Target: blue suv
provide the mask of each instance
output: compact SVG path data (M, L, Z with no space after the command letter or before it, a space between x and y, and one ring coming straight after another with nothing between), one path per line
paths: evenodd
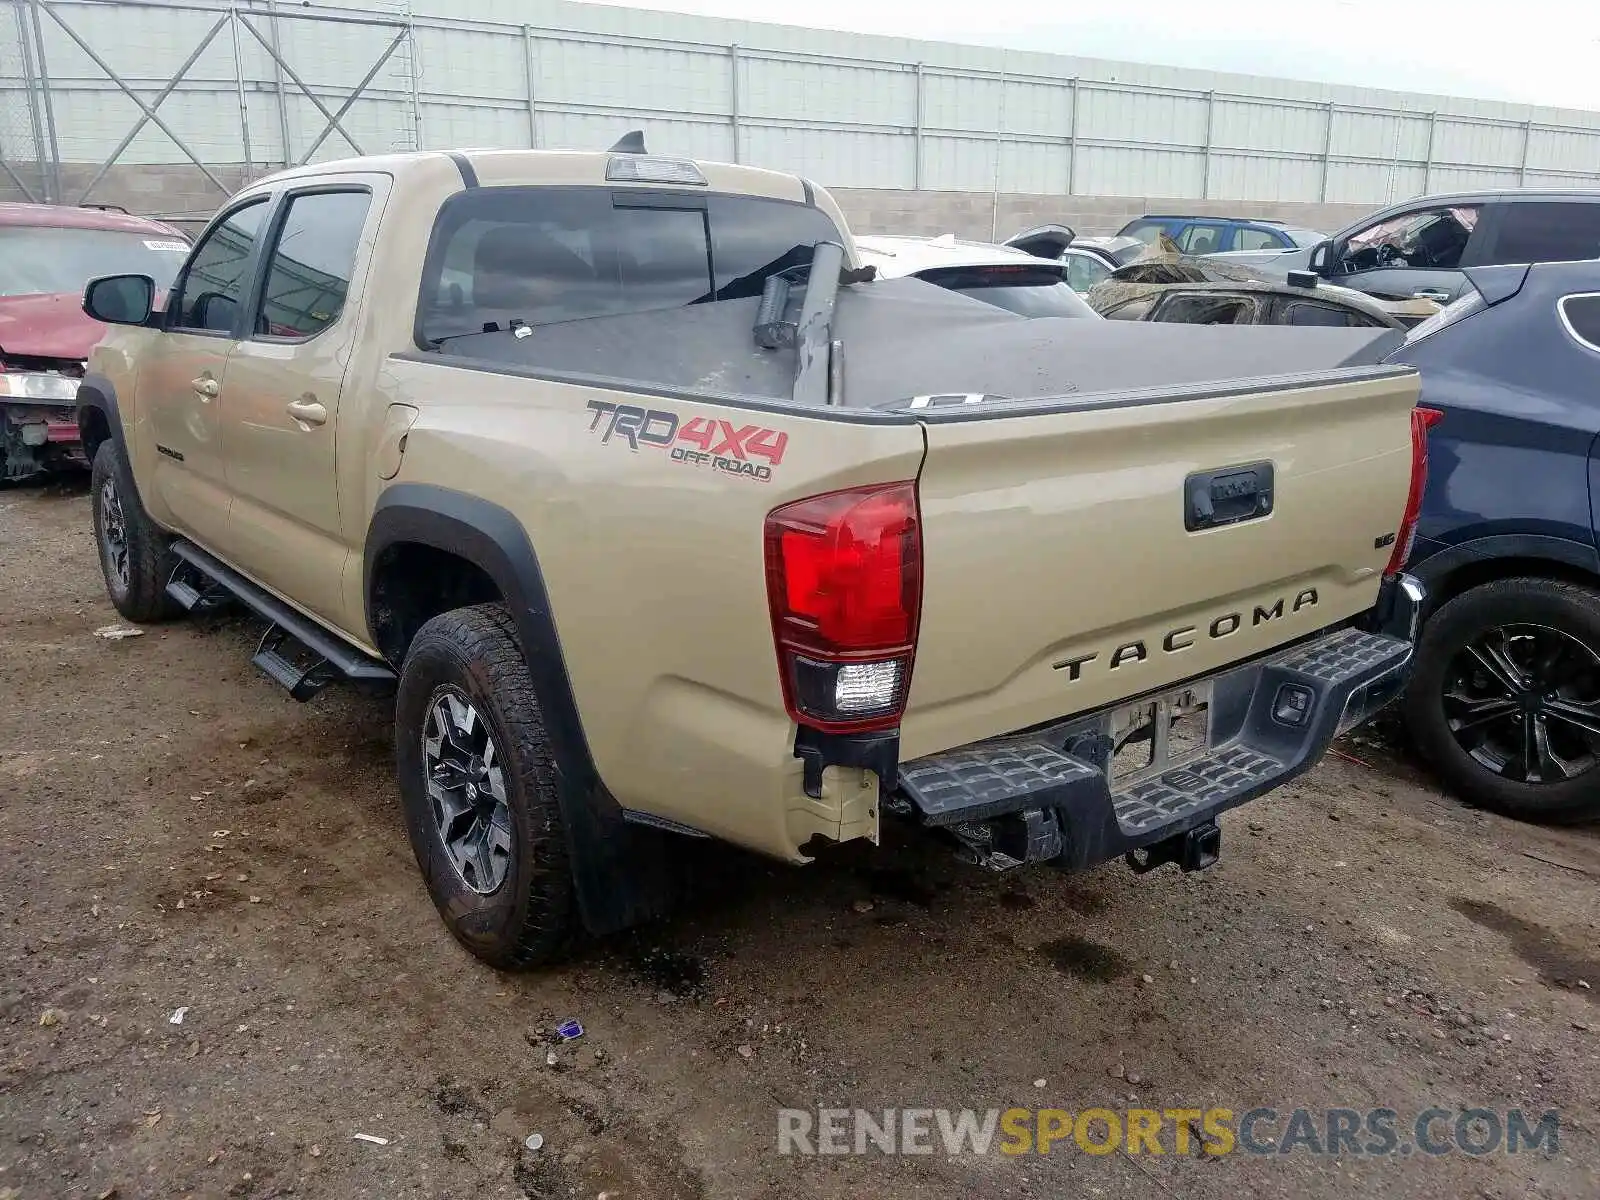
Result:
M1308 248L1324 241L1326 235L1276 221L1208 216L1146 215L1128 222L1116 236L1134 237L1148 244L1156 243L1163 232L1173 239L1184 253L1194 255L1239 251L1274 252Z
M1426 583L1430 602L1403 711L1415 745L1453 792L1470 802L1528 819L1570 823L1600 818L1600 560L1596 537L1596 505L1600 498L1600 261L1467 268L1463 296L1415 328L1389 359L1421 368L1423 406L1444 414L1429 434L1429 470L1409 569Z

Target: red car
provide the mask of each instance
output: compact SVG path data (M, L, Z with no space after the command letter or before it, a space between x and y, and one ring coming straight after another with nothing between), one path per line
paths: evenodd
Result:
M160 291L168 288L190 249L186 235L171 226L118 211L64 206L0 203L0 479L16 479L68 463L84 465L75 415L76 391L89 351L100 339L105 327L82 312L82 295L89 279L109 274L134 273L151 275Z

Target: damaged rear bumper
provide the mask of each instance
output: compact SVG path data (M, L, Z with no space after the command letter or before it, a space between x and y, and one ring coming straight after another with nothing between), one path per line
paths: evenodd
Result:
M1221 847L1217 816L1288 781L1314 765L1335 737L1365 720L1398 696L1407 675L1424 596L1416 580L1403 576L1386 581L1377 607L1358 625L1339 628L1150 700L1160 723L1164 705L1175 694L1204 696L1209 715L1205 739L1176 755L1157 737L1150 765L1123 778L1113 765L1121 707L899 764L898 782L885 807L955 835L975 861L997 870L1039 861L1074 870L1124 856L1140 871L1172 860L1188 870L1211 865Z

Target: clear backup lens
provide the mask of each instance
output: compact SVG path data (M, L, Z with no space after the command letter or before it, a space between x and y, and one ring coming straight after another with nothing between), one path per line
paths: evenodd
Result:
M847 664L839 667L834 684L834 707L841 716L868 715L887 710L895 704L899 692L902 664L898 661Z

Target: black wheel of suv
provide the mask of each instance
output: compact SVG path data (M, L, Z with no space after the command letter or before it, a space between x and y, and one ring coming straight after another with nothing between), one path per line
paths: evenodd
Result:
M426 622L411 643L399 678L395 730L400 789L411 844L434 902L453 935L476 956L497 968L518 969L552 961L569 949L577 920L565 833L556 794L556 770L539 703L509 614L501 604L487 604L450 611Z
M1469 802L1519 818L1557 823L1573 823L1600 818L1600 594L1580 585L1537 578L1516 578L1484 584L1453 598L1427 620L1418 649L1418 662L1405 697L1405 718L1417 746L1453 792Z
M151 520L141 505L126 459L115 442L109 438L98 447L92 463L91 498L95 537L107 591L116 610L127 620L145 623L156 622L176 616L182 609L164 591L176 561L169 549L169 538Z

